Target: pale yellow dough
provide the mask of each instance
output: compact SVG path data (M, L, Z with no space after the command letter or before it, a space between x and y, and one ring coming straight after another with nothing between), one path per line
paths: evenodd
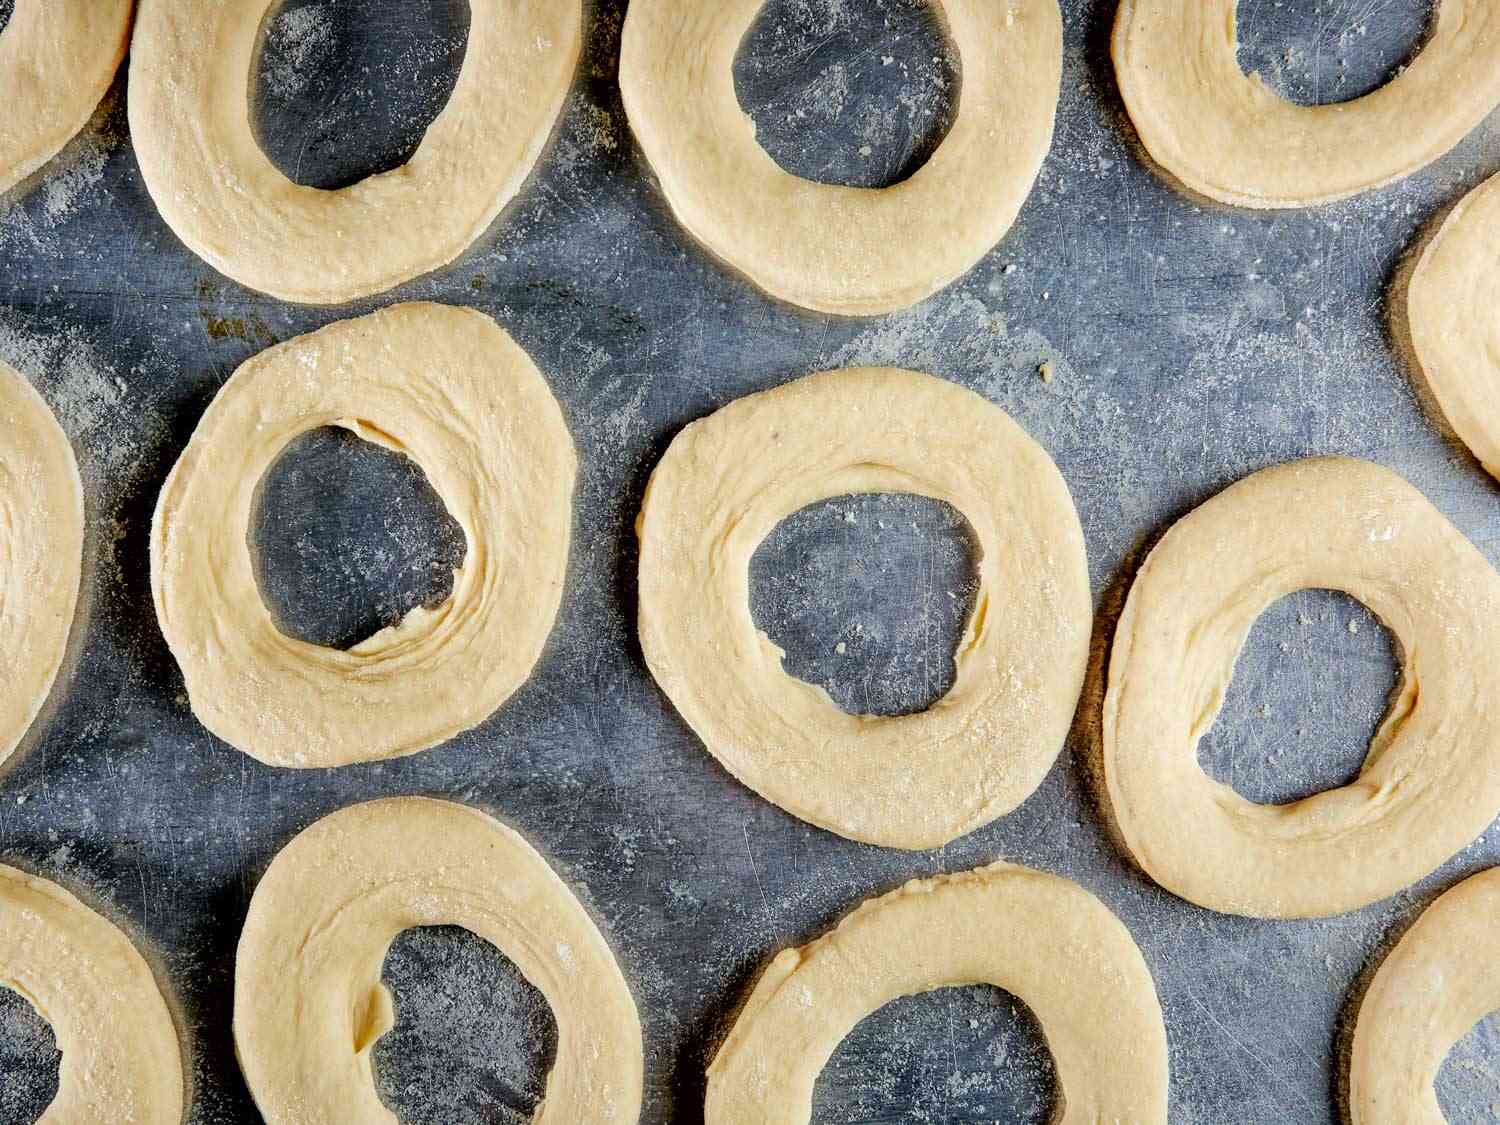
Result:
M1237 59L1236 0L1120 0L1111 48L1121 94L1136 130L1152 159L1189 189L1228 204L1256 208L1306 207L1342 199L1404 178L1448 152L1500 104L1500 5L1493 0L1437 0L1431 36L1418 56L1393 80L1366 96L1338 104L1300 106L1281 97L1256 74L1245 75Z
M250 287L289 301L330 304L378 293L451 262L478 238L523 185L549 138L574 76L581 47L582 7L578 0L470 0L471 20L465 59L451 98L407 164L339 190L327 191L295 184L271 163L252 132L250 90L263 21L278 5L275 0L142 0L132 47L129 110L132 138L147 187L167 223L188 247L219 271Z
M1010 811L1032 793L1059 754L1076 708L1086 667L1092 612L1083 534L1067 486L1047 453L998 408L971 391L932 376L893 369L852 369L818 374L739 400L677 436L650 480L640 516L640 636L645 658L660 685L718 760L746 785L796 816L855 840L908 849L936 848ZM948 502L967 518L979 546L976 604L955 654L956 677L949 693L925 712L898 717L856 716L840 711L822 689L793 678L782 669L783 653L756 626L748 607L749 562L757 547L782 519L810 504L847 493L910 493Z
M542 650L560 603L568 558L576 455L559 406L531 360L489 317L470 309L409 303L334 325L267 350L244 364L218 393L163 488L151 532L152 587L159 622L184 675L194 713L217 736L268 764L300 768L326 767L412 754L484 721L528 677ZM422 608L346 652L297 641L279 631L259 594L248 536L258 485L293 438L323 426L339 426L415 460L466 536L468 553L448 599L436 608Z
M129 39L133 0L16 0L10 20L0 32L0 119L0 192L8 191L47 163L88 121L114 79Z
M953 127L926 165L904 182L880 190L828 185L802 179L781 169L756 141L754 121L740 106L733 81L733 61L764 0L632 0L623 32L620 81L631 126L678 221L698 240L773 296L810 309L845 315L874 315L900 309L926 298L971 269L1009 231L1050 149L1061 75L1062 21L1057 0L935 0L963 66L961 97Z
M1002 863L974 871L917 881L862 905L825 936L800 949L781 951L761 976L709 1069L705 1125L808 1125L815 1081L838 1045L861 1020L896 998L946 987L991 983L1023 1000L1037 1018L1056 1065L1059 1110L1055 1125L1167 1125L1168 1053L1163 1018L1149 971L1129 932L1105 906L1076 884L1056 876Z
M1141 867L1166 888L1198 905L1233 914L1280 918L1323 916L1351 910L1397 892L1427 874L1485 830L1500 810L1500 578L1476 549L1414 488L1389 470L1343 457L1302 461L1263 470L1232 486L1179 521L1153 550L1135 579L1113 641L1102 727L1104 763L1114 820ZM1261 613L1280 597L1308 587L1340 590L1362 601L1391 629L1405 658L1402 677L1357 781L1283 806L1255 805L1206 775L1197 760L1198 741L1214 723L1248 632Z
M180 1125L185 1115L186 1088L181 1045L172 1015L148 963L117 927L58 885L7 866L0 866L0 985L22 995L52 1027L61 1056L58 1091L37 1125Z
M84 534L84 507L81 482L71 445L45 402L24 377L0 361L0 685L0 763L14 752L46 701L63 662L80 590Z
M479 810L443 801L399 797L358 805L327 816L300 834L278 854L255 891L237 953L233 1034L241 1067L266 1125L395 1125L397 1119L381 1102L373 1081L370 1050L395 1021L391 998L380 979L390 942L409 927L460 926L497 946L549 1002L558 1029L556 1056L535 1125L631 1125L638 1120L643 1086L642 1038L633 998L608 946L587 913L541 856L516 833Z

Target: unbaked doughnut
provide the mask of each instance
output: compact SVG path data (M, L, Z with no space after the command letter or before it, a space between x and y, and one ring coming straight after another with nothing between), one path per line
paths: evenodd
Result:
M250 93L262 24L278 0L142 0L132 47L129 110L132 138L147 187L167 223L186 245L216 269L247 286L289 301L331 305L374 294L450 263L479 237L518 191L546 145L573 79L581 47L581 4L576 0L470 0L471 20L465 60L449 102L406 165L333 192L295 184L281 173L264 154L251 128Z
M1003 863L969 872L913 882L863 904L827 935L800 949L783 950L766 968L709 1068L705 1125L807 1125L815 1081L840 1042L862 1019L899 997L947 987L986 983L1005 989L1025 1003L1038 1019L1056 1065L1060 1125L1167 1124L1168 1050L1162 1015L1148 968L1125 926L1093 896L1067 879Z
M151 536L152 586L159 622L185 677L193 711L214 734L265 763L298 768L326 767L406 755L431 747L484 720L530 675L559 607L568 556L576 455L559 406L531 360L489 317L472 310L432 304L405 304L331 326L267 350L244 364L218 393L162 490ZM415 611L346 652L307 644L280 632L260 596L247 536L259 482L290 441L306 431L336 425L416 461L466 536L467 556L447 601Z
M57 884L6 866L0 866L0 984L24 997L52 1027L61 1055L58 1091L37 1125L181 1125L185 1112L186 1086L180 1039L168 1005L148 963L120 929Z
M1448 152L1500 103L1500 5L1491 0L1437 0L1432 33L1421 53L1395 79L1368 95L1343 103L1302 107L1281 97L1257 74L1244 74L1237 59L1236 0L1119 0L1111 51L1122 97L1143 144L1154 161L1191 190L1232 205L1256 208L1304 207L1331 202L1402 179Z
M458 925L497 946L548 1001L557 1025L556 1061L534 1120L537 1125L574 1125L585 1122L634 1124L639 1117L643 1083L642 1038L634 1001L608 946L589 916L541 856L516 833L475 808L424 798L395 798L356 805L326 817L301 833L277 855L254 893L238 950L235 974L234 1035L237 1054L257 1106L269 1125L396 1124L374 1087L370 1049L395 1024L392 1001L380 978L390 943L407 928Z
M1047 453L998 408L971 391L932 376L891 369L851 369L814 375L740 400L683 430L650 479L640 516L640 636L645 658L662 688L719 761L746 785L798 817L855 840L908 849L936 848L1011 810L1035 790L1062 747L1081 693L1093 614L1082 530L1066 485ZM949 693L925 712L897 717L849 715L821 690L783 671L783 653L754 624L748 599L750 557L781 519L808 505L847 493L906 492L948 502L969 519L980 549L975 607L955 654L956 677Z
M962 61L962 95L952 130L924 167L904 182L880 190L828 185L802 179L781 169L756 141L754 120L739 105L733 78L733 59L765 0L632 0L623 32L620 78L627 115L675 216L694 237L773 296L814 310L845 315L874 315L909 306L931 295L971 269L1007 232L1028 195L1050 146L1061 75L1062 19L1056 0L935 0Z
M50 160L84 127L106 93L125 54L130 31L133 0L16 0L10 20L0 32L0 115L0 192L8 191Z
M1425 875L1480 834L1500 810L1500 578L1476 549L1414 488L1385 468L1346 458L1323 458L1269 468L1240 481L1183 518L1162 538L1136 576L1116 631L1101 728L1105 771L1114 819L1137 862L1164 887L1199 905L1233 914L1280 918L1322 916L1351 910L1396 892ZM1342 590L1371 608L1394 634L1404 654L1403 675L1357 781L1283 806L1255 805L1204 774L1197 759L1198 741L1215 721L1241 649L1256 619L1273 601L1306 587Z

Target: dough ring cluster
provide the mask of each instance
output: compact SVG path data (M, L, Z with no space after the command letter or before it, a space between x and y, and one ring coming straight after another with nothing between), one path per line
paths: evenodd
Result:
M855 840L908 849L936 848L1008 812L1030 795L1054 762L1070 726L1084 678L1092 615L1083 533L1066 485L1047 453L998 408L972 392L932 376L891 369L851 369L815 375L742 399L683 430L650 479L640 518L640 634L644 655L659 684L718 760L750 788L800 818ZM951 691L926 712L898 717L849 715L821 690L784 672L781 651L756 627L749 608L749 565L755 549L782 519L810 504L845 494L906 492L948 502L968 519L979 546L976 605L955 654L956 677Z
M52 158L84 127L105 95L125 54L130 31L133 0L16 0L11 18L0 32L0 119L0 193L11 190Z
M58 885L7 866L0 866L0 984L24 997L52 1027L61 1055L58 1091L37 1125L181 1125L185 1112L186 1086L181 1045L172 1015L148 963L121 930Z
M300 834L278 854L254 894L236 958L234 1042L248 1085L268 1125L396 1124L373 1085L371 1047L395 1023L392 1001L380 978L390 943L408 927L463 926L503 952L550 1004L558 1030L556 1058L535 1125L593 1122L633 1125L639 1118L643 1084L642 1038L633 998L609 948L590 917L540 855L516 833L480 811L446 801L401 797L358 805L327 816Z
M266 764L316 769L406 755L431 747L484 720L528 677L543 648L560 603L568 555L576 456L558 404L530 359L490 318L470 309L409 303L336 324L265 351L244 364L218 393L163 488L151 532L152 586L159 622L184 675L193 711L214 734ZM323 426L339 426L415 460L467 538L467 556L447 601L435 608L420 608L346 652L293 640L278 629L260 596L247 536L260 480L292 439Z
M1136 861L1165 888L1202 906L1232 914L1279 918L1324 916L1354 909L1396 892L1426 875L1485 830L1500 808L1500 579L1479 552L1416 490L1389 470L1356 460L1327 457L1261 470L1224 491L1178 522L1152 551L1136 578L1120 620L1110 661L1102 729L1106 781L1116 823ZM1340 589L1369 606L1394 634L1405 657L1402 678L1355 782L1287 805L1258 805L1205 775L1197 759L1197 743L1214 722L1248 633L1261 612L1281 597L1306 588Z
M519 190L549 139L576 70L582 42L582 6L578 0L473 0L466 57L451 97L408 164L336 191L297 185L278 170L263 152L252 130L250 96L261 27L278 0L142 0L132 47L129 114L133 142L148 189L166 222L192 251L237 282L288 301L333 304L380 292L451 262L479 237Z
M1447 1125L1434 1089L1438 1073L1451 1049L1479 1020L1500 1008L1500 977L1495 968L1500 951L1495 919L1500 918L1500 869L1492 869L1469 878L1437 899L1406 933L1380 967L1360 1005L1350 1062L1350 1113L1352 1125Z
M1061 76L1062 22L1057 0L935 0L962 61L962 94L953 128L925 166L903 183L875 190L806 181L781 169L756 141L754 121L740 107L733 79L734 58L765 0L633 0L626 17L621 54L621 89L632 128L677 219L693 236L771 295L804 307L835 314L872 315L898 310L928 297L972 268L1010 229L1050 148Z
M84 507L81 482L71 445L45 402L24 377L0 361L0 685L0 763L13 753L44 705L63 662L80 589L84 534Z
M1236 0L1119 0L1112 51L1120 92L1141 140L1154 161L1192 191L1232 205L1256 208L1304 207L1335 201L1400 180L1447 153L1500 104L1500 6L1492 0L1437 0L1431 36L1423 50L1397 77L1369 95L1339 104L1300 106L1281 97L1256 74L1244 74L1237 59Z
M954 986L991 984L1011 992L1034 1012L1055 1060L1061 1125L1128 1122L1132 1125L1167 1125L1168 1053L1163 1019L1150 973L1127 929L1107 908L1080 886L1060 877L1002 863L973 871L912 882L892 893L867 901L825 936L800 949L784 950L766 968L709 1069L705 1125L807 1125L815 1081L841 1041L862 1019L899 997Z

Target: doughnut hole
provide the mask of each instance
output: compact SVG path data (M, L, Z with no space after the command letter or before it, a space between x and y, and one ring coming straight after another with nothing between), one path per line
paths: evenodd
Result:
M948 504L905 493L838 497L806 507L783 520L753 554L750 572L750 609L757 626L786 653L783 667L791 675L824 688L839 707L850 714L899 715L923 711L947 694L955 679L954 655L978 593L976 538L964 517Z
M1500 1119L1500 1012L1496 1012L1479 1022L1452 1048L1439 1072L1435 1085L1438 1099L1447 1120L1454 1125L1478 1125Z
M0 986L0 1120L13 1125L30 1125L38 1120L56 1096L59 1086L61 1056L51 1026L20 994Z
M958 107L961 79L958 52L947 35L935 6L925 0L768 0L742 43L733 72L739 102L755 122L757 140L784 171L808 180L859 187L885 187L908 179L928 161L951 129Z

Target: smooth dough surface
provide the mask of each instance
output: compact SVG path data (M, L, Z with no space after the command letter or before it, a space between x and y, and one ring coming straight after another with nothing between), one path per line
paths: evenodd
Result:
M1136 130L1153 160L1191 190L1232 205L1256 208L1304 207L1335 201L1402 179L1448 152L1500 104L1500 5L1491 0L1438 0L1430 36L1420 53L1390 82L1366 96L1338 104L1302 106L1281 97L1257 74L1246 74L1239 65L1236 25L1237 0L1120 0L1111 50L1121 94Z
M757 142L754 121L740 106L732 76L735 57L764 0L632 0L623 32L620 81L630 124L678 221L698 240L773 296L816 311L869 316L900 309L926 298L971 269L1007 232L1028 195L1050 146L1061 75L1062 21L1057 0L933 0L962 61L962 93L952 129L924 167L902 183L877 189L821 184L785 172Z
M1085 673L1092 612L1083 534L1066 484L1046 452L997 407L971 391L932 376L893 369L850 369L818 374L740 400L687 427L673 442L649 482L638 524L640 540L640 636L645 657L658 683L718 760L750 788L800 818L853 839L907 849L935 848L1008 812L1031 794L1053 763L1070 727ZM955 679L950 692L925 712L897 717L850 715L839 709L822 688L795 679L782 668L784 653L756 626L749 607L749 566L754 551L781 520L808 505L840 495L881 492L914 494L949 503L967 518L977 541L978 594L955 655Z
M1383 467L1347 458L1322 458L1268 468L1233 485L1179 521L1151 552L1131 588L1113 643L1102 726L1104 765L1115 821L1136 861L1163 886L1191 902L1226 913L1279 918L1324 916L1351 910L1399 891L1427 874L1485 830L1500 809L1500 578L1476 549L1414 487ZM1204 773L1197 758L1198 741L1214 723L1247 636L1260 613L1283 596L1308 588L1339 589L1371 608L1396 637L1404 662L1401 679L1356 781L1285 805L1256 805Z
M152 586L159 622L181 668L195 715L217 736L265 763L298 768L318 768L406 755L435 745L483 721L528 677L543 648L560 603L569 550L576 454L558 404L531 360L490 318L472 309L409 303L334 325L267 350L244 364L218 393L163 488L151 532ZM467 540L467 555L447 600L435 608L421 607L346 652L309 644L281 633L260 596L248 535L259 484L289 442L323 426L339 426L417 462Z
M409 927L460 926L495 945L545 997L555 1017L558 1035L555 1062L533 1121L538 1125L634 1125L639 1117L643 1083L642 1037L633 998L610 950L588 914L539 854L518 834L475 808L423 798L394 798L357 805L332 814L301 833L278 854L254 893L236 958L234 1032L237 1054L257 1106L269 1125L395 1124L397 1119L381 1102L374 1084L370 1048L395 1023L392 1001L380 978L391 941Z
M1447 1125L1434 1088L1438 1073L1451 1049L1478 1021L1500 1008L1500 930L1500 869L1492 869L1469 878L1439 897L1403 936L1377 972L1360 1005L1350 1063L1350 1113L1353 1125Z
M480 236L521 187L548 141L575 73L581 48L582 6L578 0L470 0L471 19L465 58L452 96L407 164L336 191L306 187L289 180L266 156L254 135L249 104L262 26L278 0L142 0L132 47L129 110L132 139L148 189L167 223L189 248L218 270L244 285L289 301L333 304L377 293L450 263Z
M1407 289L1407 318L1415 356L1427 385L1452 428L1492 475L1500 477L1500 177L1496 176L1462 200L1424 249Z
M181 1043L168 1005L148 963L121 930L58 885L7 866L0 866L0 984L24 997L52 1027L61 1056L58 1092L36 1125L181 1125L185 1110L186 1090Z
M0 763L14 752L46 701L64 659L80 590L84 539L84 506L81 481L71 445L48 406L27 380L5 363L0 361L0 684Z
M1149 971L1128 930L1104 905L1076 884L1057 876L1002 863L969 872L917 881L860 906L827 935L802 948L781 951L765 970L709 1068L705 1125L808 1125L815 1081L839 1044L860 1021L894 999L946 987L990 983L1024 1001L1036 1017L1055 1061L1060 1111L1056 1125L1167 1125L1168 1053L1162 1014Z
M110 86L125 53L130 31L133 0L15 0L14 12L0 34L0 130L0 193L9 191L57 154L87 123Z

